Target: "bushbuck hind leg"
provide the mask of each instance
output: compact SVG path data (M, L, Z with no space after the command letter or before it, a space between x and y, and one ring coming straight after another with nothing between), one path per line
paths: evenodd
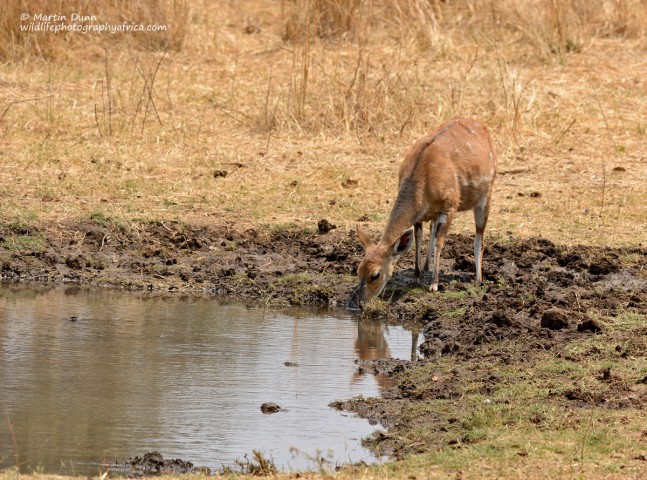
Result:
M422 223L420 221L414 225L415 249L415 284L421 284L422 273L420 267L420 262L421 246L423 235Z
M490 206L490 197L489 194L484 197L482 201L473 208L476 230L474 245L474 256L476 276L474 281L479 285L482 281L482 260L484 248L483 237L489 214Z
M435 245L434 249L433 278L430 287L430 291L437 291L439 282L439 273L440 257L446 235L448 231L455 212L451 211L447 214L442 214L437 218L436 224L434 240Z
M432 255L435 259L436 238L437 220L432 220L430 224L430 232L429 247L427 252L426 259L424 267L424 271L429 272L430 270L430 266Z

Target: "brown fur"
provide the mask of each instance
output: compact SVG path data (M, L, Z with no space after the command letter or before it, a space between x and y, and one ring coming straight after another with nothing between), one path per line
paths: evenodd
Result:
M377 245L372 245L366 234L358 230L358 235L366 253L358 270L360 281L360 300L369 300L379 294L391 275L398 256L411 248L410 226L415 226L416 258L416 278L420 279L419 256L423 222L432 222L432 231L437 243L434 265L434 278L430 289L436 290L438 283L438 263L445 236L456 212L473 209L477 226L477 236L475 240L476 281L481 282L482 237L488 217L492 185L496 172L496 158L487 127L471 119L454 119L443 124L434 132L419 139L413 146L402 163L399 174L399 191L383 235ZM377 281L370 278L380 271Z

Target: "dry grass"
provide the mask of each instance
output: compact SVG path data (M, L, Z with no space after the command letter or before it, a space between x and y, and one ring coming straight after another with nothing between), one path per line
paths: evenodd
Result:
M110 22L125 16L141 23L169 23L166 36L141 34L19 33L19 16L26 7L18 0L0 5L0 55L6 60L0 67L0 179L5 191L0 209L0 221L18 223L102 218L124 223L163 219L200 223L227 221L242 227L253 225L313 227L321 217L346 227L365 217L374 233L382 229L395 194L398 163L413 141L442 121L456 115L474 116L490 125L499 154L499 171L489 233L496 237L541 235L565 243L635 244L643 241L647 232L647 157L647 101L645 95L647 1L449 1L399 0L395 2L344 0L311 0L199 3L159 0L150 8L123 0L92 4L82 1L30 2L30 12L63 13L77 10ZM462 214L453 231L472 231L470 217Z
M141 47L154 50L163 49L179 50L183 46L188 30L190 19L189 5L187 0L151 0L144 2L129 0L108 0L97 5L89 0L8 0L0 4L0 59L11 61L37 56L49 59L57 59L73 53L75 49L83 49L89 43L107 44L113 42L115 36L124 37L135 42ZM115 26L127 24L140 24L146 26L164 25L163 29L158 31L135 31L114 33L89 30L85 32L78 30L41 30L52 28L57 24L84 26L107 24ZM85 17L94 15L96 19L73 19L73 13ZM29 15L29 20L21 20L21 15ZM28 29L33 20L35 29ZM64 16L66 20L58 21ZM50 15L57 16L50 19Z

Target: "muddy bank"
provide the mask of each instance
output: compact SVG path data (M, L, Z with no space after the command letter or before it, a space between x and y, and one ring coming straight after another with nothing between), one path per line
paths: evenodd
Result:
M329 306L345 306L355 281L355 273L362 251L353 231L324 229L322 234L293 230L259 231L252 229L240 231L231 226L196 227L160 222L127 227L92 223L47 225L40 228L0 226L0 279L14 282L78 283L84 285L148 291L160 294L179 292L196 295L224 295L255 299L274 304ZM484 262L484 276L488 290L493 294L529 292L537 298L536 310L544 305L568 306L574 294L586 289L598 292L644 292L647 282L645 248L621 249L559 246L542 239L487 244ZM450 234L443 252L441 290L460 292L469 287L473 278L472 238ZM424 295L426 289L413 287L412 255L407 255L401 262L383 297L395 308L384 314L391 316L415 315L411 308L411 293ZM483 310L491 310L497 306L489 296ZM428 317L433 313L426 310L419 314ZM614 303L615 294L610 296L610 305ZM532 311L528 315L535 318L538 312ZM501 305L503 309L516 305Z
M122 464L114 464L109 466L113 471L122 473L130 477L138 477L160 475L201 474L206 475L212 475L210 469L206 467L199 467L190 462L179 459L164 459L162 455L156 451L145 453L141 458L137 456L129 459Z
M360 248L348 234L335 231L321 235L283 230L271 232L260 232L253 229L238 231L226 225L196 228L172 223L151 223L130 228L92 223L46 225L41 228L1 228L0 233L0 279L17 282L77 283L85 285L145 291L158 294L216 295L252 299L275 305L333 306L344 303L350 291L351 279L343 277L353 273Z
M621 315L647 315L647 251L642 247L620 249L556 245L544 239L514 240L487 243L483 264L484 286L473 286L472 238L451 234L444 249L440 292L432 294L413 283L413 254L406 255L383 295L383 299L363 312L366 322L375 317L406 324L424 334L421 350L425 358L416 362L392 361L365 362L357 367L362 371L394 375L394 387L379 399L338 402L334 406L353 411L390 429L370 440L373 449L394 457L467 440L454 433L459 423L453 415L430 414L411 417L406 413L413 403L461 397L458 379L470 379L486 392L505 387L508 380L497 375L497 367L528 363L545 352L573 362L584 362L586 357L576 357L566 348L572 341L606 333L608 320ZM228 225L197 227L168 223L153 223L128 227L85 223L42 226L38 228L4 227L0 232L0 275L4 281L21 282L73 283L148 292L152 295L197 295L237 297L277 307L289 305L327 307L344 307L355 284L355 271L362 252L353 232L323 227L320 232L238 230ZM614 371L591 373L604 388L582 388L576 385L553 394L566 407L641 408L647 406L647 388L636 379L619 377ZM645 358L647 325L641 335L624 338L621 333L609 338L614 344L614 355ZM456 360L453 371L414 381L410 372L427 367L440 357ZM400 433L413 428L414 421L439 434L413 440Z

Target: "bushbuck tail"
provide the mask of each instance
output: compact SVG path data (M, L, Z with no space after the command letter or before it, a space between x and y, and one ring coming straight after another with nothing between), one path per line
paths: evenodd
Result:
M496 157L487 128L479 122L469 119L453 119L443 124L434 132L419 139L406 156L399 171L399 191L382 237L377 244L373 244L366 233L358 225L357 235L366 252L358 268L359 284L351 301L351 306L360 306L380 294L392 275L397 259L415 244L415 277L417 282L421 281L420 254L424 222L431 222L429 248L424 268L428 272L431 258L433 275L430 291L437 291L439 279L439 262L446 235L456 212L473 209L476 231L474 249L476 284L482 281L483 236L489 213L492 187L496 172Z

